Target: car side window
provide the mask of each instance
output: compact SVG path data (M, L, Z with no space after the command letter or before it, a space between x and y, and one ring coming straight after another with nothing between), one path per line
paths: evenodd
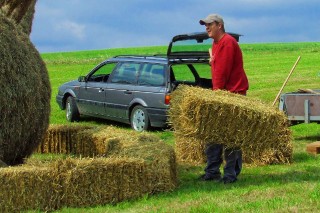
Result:
M106 82L108 79L111 73L114 69L116 67L117 63L106 63L99 67L94 73L89 76L88 81L101 82Z
M119 65L114 71L112 75L111 83L130 84L134 84L136 83L139 70L141 64L137 63L128 62L124 62L120 64Z
M140 73L138 83L139 85L156 86L164 86L165 84L165 66L160 64L144 64L143 68Z

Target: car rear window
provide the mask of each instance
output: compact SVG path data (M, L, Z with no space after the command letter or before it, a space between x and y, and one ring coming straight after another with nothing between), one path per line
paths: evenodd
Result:
M191 83L196 81L196 77L192 72L189 67L188 64L178 64L173 66L172 65L171 69L175 78L174 80L181 82L189 82ZM204 78L211 79L211 67L207 64L203 63L205 64L192 64L192 66L195 70L197 74L200 78Z

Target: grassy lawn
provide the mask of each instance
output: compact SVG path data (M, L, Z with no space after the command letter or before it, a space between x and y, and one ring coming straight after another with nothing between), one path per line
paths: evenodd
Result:
M315 212L320 210L320 157L307 154L305 150L308 143L320 141L320 124L313 123L292 126L294 151L294 162L290 165L282 165L256 166L244 165L243 171L239 177L239 181L233 184L227 185L211 182L200 182L195 179L203 172L204 166L178 165L179 187L173 192L158 194L116 204L82 209L65 208L58 212L258 212ZM250 86L248 96L262 100L271 106L278 92L297 58L301 55L301 59L283 91L290 92L300 89L320 89L320 65L319 61L320 43L277 43L275 44L241 44L244 58L245 67L249 80ZM154 54L166 52L166 47L147 47L143 48L115 49L107 50L41 54L48 67L52 88L52 94L50 123L66 124L64 111L60 110L55 102L58 86L67 81L77 79L79 75L84 75L97 64L106 58L116 55L127 54ZM114 125L132 131L129 126L108 121L86 118L80 123L96 125ZM161 137L168 144L174 145L174 138L171 130L151 132Z

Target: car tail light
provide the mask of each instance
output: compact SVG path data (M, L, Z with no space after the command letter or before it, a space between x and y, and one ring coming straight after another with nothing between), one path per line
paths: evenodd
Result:
M171 98L169 94L165 95L165 104L168 105L170 104L170 100Z

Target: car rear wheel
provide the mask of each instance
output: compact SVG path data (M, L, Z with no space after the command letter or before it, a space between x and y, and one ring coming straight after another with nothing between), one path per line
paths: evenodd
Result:
M150 127L150 123L148 114L145 108L139 105L134 107L131 113L131 119L130 117L131 126L134 130L139 131L139 132L148 130Z
M74 97L70 96L69 96L66 101L66 119L71 122L78 121L80 117L80 116L77 105L76 104Z

